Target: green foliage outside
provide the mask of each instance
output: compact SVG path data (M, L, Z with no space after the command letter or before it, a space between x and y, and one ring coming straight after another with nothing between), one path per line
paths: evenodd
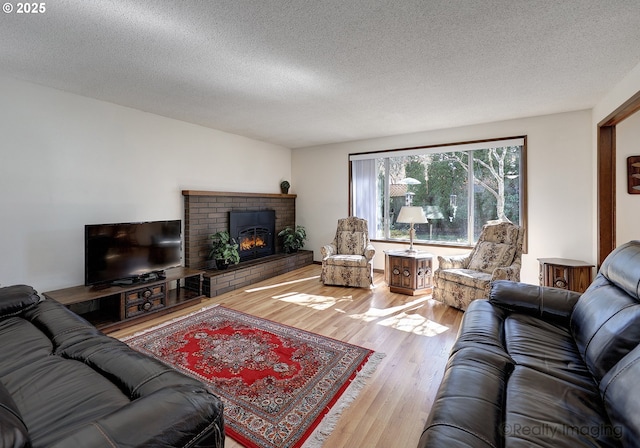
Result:
M517 223L520 219L520 190L519 186L520 158L520 146L461 152L441 153L423 156L404 157L404 176L419 180L420 184L407 186L407 192L413 193L412 205L424 207L429 223L415 226L417 239L450 242L467 242L469 188L473 191L474 240L477 238L483 225L488 221L498 219L506 219ZM391 197L390 202L390 238L407 238L409 225L395 223L395 218L406 201L406 197ZM473 167L473 185L469 184L469 166ZM384 180L384 173L381 174L380 180Z

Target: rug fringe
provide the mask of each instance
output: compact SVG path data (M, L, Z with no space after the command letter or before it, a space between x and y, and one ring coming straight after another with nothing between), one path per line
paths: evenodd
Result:
M355 399L366 384L366 379L370 378L375 371L379 363L387 356L383 353L373 352L370 356L365 365L357 372L356 376L345 391L316 428L303 444L301 448L321 448L325 441L335 428L342 413Z
M142 330L131 335L119 338L120 341L125 342L130 339L158 329L182 320L195 315L203 311L219 306L219 304L211 304L213 305L208 305L198 310L188 314L174 318L145 330Z

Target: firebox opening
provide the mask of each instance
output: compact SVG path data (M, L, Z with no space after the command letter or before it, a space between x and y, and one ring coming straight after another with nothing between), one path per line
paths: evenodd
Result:
M265 240L262 235L254 235L250 236L241 236L239 240L239 247L241 251L251 250L254 248L262 248L267 246L267 242Z
M237 242L239 246L240 261L244 261L274 254L275 252L275 210L264 210L262 211L231 211L229 219L230 234Z

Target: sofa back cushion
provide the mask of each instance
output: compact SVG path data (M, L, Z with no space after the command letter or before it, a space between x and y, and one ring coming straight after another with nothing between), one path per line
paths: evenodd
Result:
M497 243L505 243L511 245L517 245L519 242L522 229L517 225L510 222L489 222L483 226L479 241L485 241Z
M492 273L494 269L498 267L511 265L516 252L516 246L511 244L490 242L488 241L482 241L477 243L475 250L469 263L468 269L479 271L487 273Z
M571 316L571 329L581 354L593 376L599 381L619 361L640 343L640 241L632 241L616 249L607 257L594 281L577 302Z
M339 231L337 234L337 249L339 254L352 255L363 255L366 245L366 235L360 231Z

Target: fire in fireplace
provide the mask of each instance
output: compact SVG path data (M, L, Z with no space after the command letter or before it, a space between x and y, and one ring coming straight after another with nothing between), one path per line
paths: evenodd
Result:
M238 239L239 241L239 251L249 251L255 248L264 248L268 244L265 240L262 234L268 229L255 229L252 231L248 231L246 235L240 235ZM255 232L256 234L252 234Z
M231 211L229 218L229 232L231 237L235 238L239 245L240 261L258 258L274 254L275 250L275 210L263 210L261 211Z

